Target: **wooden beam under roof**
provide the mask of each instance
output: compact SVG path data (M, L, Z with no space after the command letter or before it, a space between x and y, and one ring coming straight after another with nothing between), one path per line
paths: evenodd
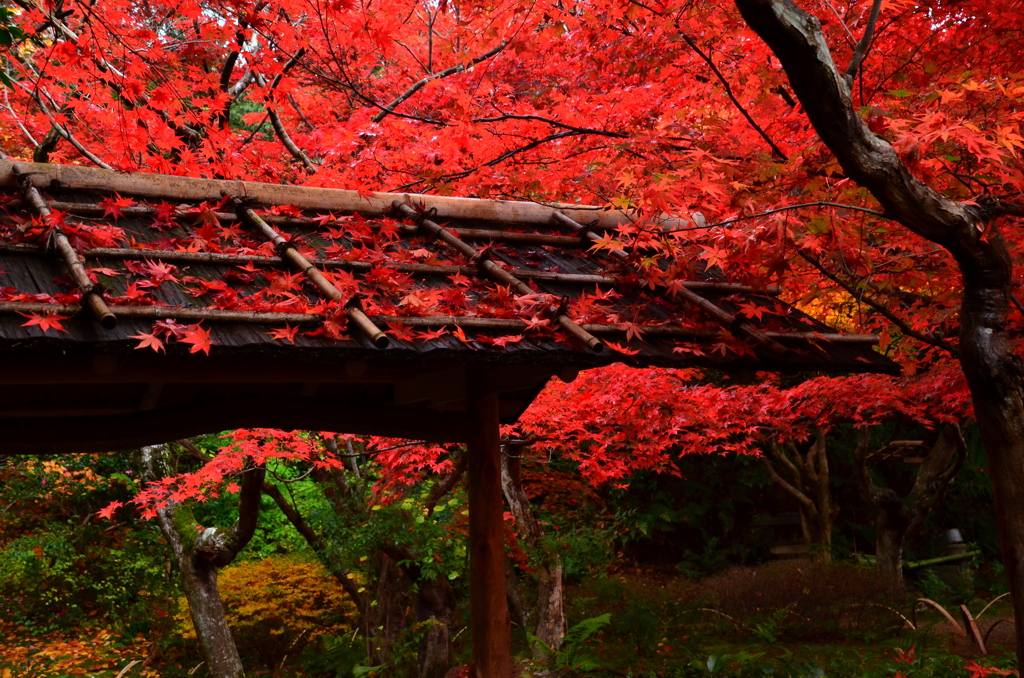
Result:
M469 436L468 419L464 413L389 406L355 407L326 398L239 398L230 400L198 398L189 405L131 412L71 415L0 417L0 454L98 453L131 448L236 428L266 428L343 431L347 433L428 440L434 442L465 442Z

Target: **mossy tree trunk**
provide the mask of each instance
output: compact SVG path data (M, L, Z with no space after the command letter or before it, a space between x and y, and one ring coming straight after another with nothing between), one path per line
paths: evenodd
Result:
M504 496L517 525L520 536L535 559L534 565L537 576L537 600L534 613L524 611L519 613L525 624L535 617L536 623L533 634L539 642L531 642L531 652L535 659L545 659L549 648L556 651L561 648L567 628L564 606L563 567L558 555L544 543L544 535L523 487L521 476L521 449L514 446L503 447L502 464L502 484Z
M199 526L189 505L173 502L157 511L157 521L174 554L181 574L181 582L196 634L209 675L213 678L243 678L244 670L225 613L217 585L217 570L231 562L252 537L257 523L265 468L257 467L243 472L239 505L239 518L233 526L227 529ZM139 450L136 463L140 479L151 482L169 475L171 467L170 450L165 445L144 447Z

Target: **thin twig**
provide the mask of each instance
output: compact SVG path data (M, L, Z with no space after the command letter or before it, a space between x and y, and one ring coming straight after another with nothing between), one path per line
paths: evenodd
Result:
M880 11L882 0L874 0L868 22L861 40L857 44L849 65L844 75L848 87L852 88L853 79L866 56L873 38L874 30Z
M454 179L461 179L469 176L483 168L493 166L516 155L533 149L547 142L574 136L582 136L583 132L567 131L549 135L540 139L536 139L525 145L508 151L493 159L476 167L463 171L437 177L440 181L448 181ZM419 184L424 183L424 178L395 188L389 192L403 192Z
M527 115L503 114L500 116L485 118L477 118L473 119L473 123L485 123L498 122L511 119L518 120L533 120L543 122L550 125L577 132L581 134L586 134L626 139L631 135L625 133L578 127L545 117L536 115Z
M776 213L810 207L833 207L858 211L884 218L888 218L884 212L859 206L823 201L804 203L776 208L755 214L730 218L724 221L707 225L660 230L656 232L667 233L712 229L729 225L736 223L766 216Z
M78 150L81 155L101 168L109 170L113 170L113 168L87 149L69 130L57 123L55 118L43 103L41 98L37 93L30 90L27 85L23 85L30 95L36 102L40 109L49 120L51 124L57 132L74 146ZM40 87L40 89L46 96L52 100L52 97Z
M459 73L498 54L507 46L509 42L504 42L487 52L465 63L449 68L419 80L388 104L377 114L370 119L375 123L379 123L389 114L393 113L395 108L431 81Z
M755 121L738 100L734 94L730 85L722 73L714 63L710 56L700 49L692 38L683 33L682 38L709 66L723 86L727 95L742 115L771 148L773 153L781 160L787 161L788 157L775 143L760 125Z
M851 46L855 45L857 41L855 37L846 24L846 20L830 0L824 0L825 4L829 7L838 19L846 34L848 41Z

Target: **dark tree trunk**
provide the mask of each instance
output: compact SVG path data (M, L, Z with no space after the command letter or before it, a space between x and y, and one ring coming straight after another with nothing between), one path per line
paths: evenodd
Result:
M913 232L946 248L954 257L962 274L963 292L960 320L959 357L970 388L981 436L987 452L994 492L996 521L1002 555L1015 610L1018 664L1024 663L1024 379L1024 370L1010 343L1006 330L1012 280L1012 263L995 218L1004 215L1024 216L1024 207L982 195L970 204L957 202L926 186L909 171L890 144L870 132L853 104L849 86L836 68L817 19L787 0L735 0L746 23L768 44L783 66L792 87L817 133L836 157L847 176L870 191L883 207L885 215Z
M261 487L265 472L261 466L248 471L243 475L239 509L239 520L230 529L204 528L199 530L190 508L185 505L173 503L157 512L157 522L171 547L180 570L182 587L188 604L194 627L209 674L212 678L243 678L244 672L230 628L227 622L217 584L217 569L230 563L251 538L255 530L259 511ZM169 452L165 446L143 447L139 452L137 465L141 479L152 481L167 475L169 467Z
M859 441L854 453L861 496L867 504L876 510L876 566L880 574L896 584L902 583L902 548L907 535L920 526L929 513L939 502L966 459L967 451L959 426L944 426L915 475L913 487L904 497L890 488L876 486L868 469L870 433L866 428L858 431ZM904 443L893 442L887 447Z
M773 442L769 444L768 455L762 457L762 462L773 483L796 499L801 517L801 526L806 543L811 547L811 556L818 560L831 560L831 543L832 529L839 508L832 505L829 483L830 478L825 435L819 432L804 453L795 443L780 444Z
M889 581L902 584L902 556L904 542L908 532L907 526L890 512L882 510L876 521L876 567L879 573Z

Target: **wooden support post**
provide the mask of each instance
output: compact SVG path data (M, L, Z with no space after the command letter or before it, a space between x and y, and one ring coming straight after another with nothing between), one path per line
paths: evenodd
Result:
M489 389L482 375L474 375L469 382L468 414L471 430L468 461L471 625L472 654L473 662L472 678L509 678L511 671L511 629L506 597L504 532L498 394Z

